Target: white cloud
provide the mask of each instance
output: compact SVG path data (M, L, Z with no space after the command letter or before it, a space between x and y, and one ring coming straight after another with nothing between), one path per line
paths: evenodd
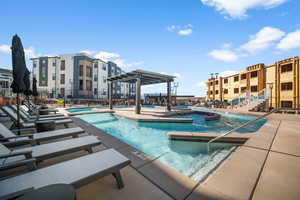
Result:
M192 29L181 29L183 30L179 30L178 33L180 35L185 36L189 35L193 32Z
M109 52L101 51L94 56L94 57L100 59L105 60L103 61L107 61L111 59L119 58L121 56L118 54Z
M252 36L250 36L250 41L245 44L241 46L241 49L245 50L251 53L255 53L256 52L267 48L274 44L274 42L280 40L285 34L285 32L284 32L279 29L271 27L263 27L259 32Z
M95 52L96 51L87 50L83 50L81 51L80 52L80 53L84 53L90 55L94 54Z
M219 74L220 77L225 77L233 75L239 73L238 71L231 70L228 70L224 71L220 73Z
M218 60L221 60L225 62L233 62L237 60L238 58L237 54L234 52L230 50L226 49L216 49L212 51L209 54L209 55Z
M193 30L192 29L193 25L191 24L187 24L185 25L172 25L167 27L167 30L170 32L176 32L178 35L185 36L192 34Z
M277 48L283 50L288 50L296 48L300 48L300 29L293 32L292 32L288 34L277 44Z
M30 47L28 48L24 48L24 52L26 57L28 58L32 58L37 56L39 54L36 54L34 47ZM8 54L12 53L11 52L11 50L9 45L3 44L4 45L0 45L0 52Z
M26 57L28 58L32 58L40 56L39 54L36 54L34 47L29 47L27 50L25 47L24 52Z
M201 88L205 88L206 87L206 83L204 82L200 82L196 83L196 86Z
M201 0L203 4L209 6L214 7L217 11L230 17L231 18L240 18L238 19L245 18L247 15L247 10L252 9L258 8L269 9L277 6L287 1L288 0Z
M139 66L145 63L143 61L137 62L132 62L126 63L124 59L115 59L111 61L115 63L120 67L123 68L129 68Z
M10 46L5 44L1 45L0 46L0 52L5 53L10 53L11 51Z

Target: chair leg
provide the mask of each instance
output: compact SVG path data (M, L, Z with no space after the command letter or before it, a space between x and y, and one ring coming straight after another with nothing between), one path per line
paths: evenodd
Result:
M122 189L124 186L124 185L121 175L120 171L118 171L111 174L115 177L117 183L118 189Z

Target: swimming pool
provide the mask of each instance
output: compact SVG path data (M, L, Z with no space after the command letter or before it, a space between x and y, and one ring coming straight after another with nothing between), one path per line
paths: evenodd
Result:
M89 112L97 108L95 107L84 107L80 108L72 108L66 109L67 111L71 113L82 112Z
M241 124L255 118L251 116L231 115L228 116L222 115L220 120L215 121L205 122L204 117L200 115L193 115L179 116L182 117L194 118L194 123L169 123L139 122L121 117L119 117L109 113L80 115L79 118L132 146L167 165L168 166L189 177L197 181L202 180L225 158L230 154L235 147L233 144L217 143L212 146L212 153L210 157L207 153L206 143L200 142L174 141L170 141L168 138L167 132L172 131L181 131L204 132L222 133L231 129L233 125ZM245 129L240 131L241 134L249 131L254 132L265 123L265 120L261 120L249 129Z

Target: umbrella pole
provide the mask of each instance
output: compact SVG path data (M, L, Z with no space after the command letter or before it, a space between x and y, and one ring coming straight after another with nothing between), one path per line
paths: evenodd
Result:
M20 105L19 93L17 93L17 126L18 130L19 130L20 130L20 106L19 103ZM20 134L20 132L21 131L18 131L19 136Z

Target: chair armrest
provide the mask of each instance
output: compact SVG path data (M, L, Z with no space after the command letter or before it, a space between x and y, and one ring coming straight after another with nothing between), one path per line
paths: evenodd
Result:
M11 157L22 155L23 155L27 158L32 158L32 151L20 151L18 152L13 152L6 154L0 154L0 159Z
M20 129L14 129L10 131L13 131L14 133L21 132L34 132L32 133L36 132L36 128L24 128Z

